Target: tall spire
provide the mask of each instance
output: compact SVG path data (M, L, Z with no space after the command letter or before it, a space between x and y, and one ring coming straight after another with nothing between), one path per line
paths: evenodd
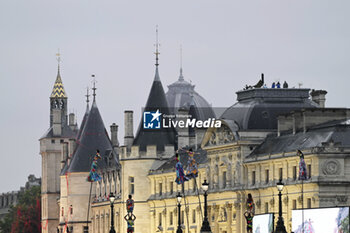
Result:
M180 45L180 75L178 80L180 81L184 81L183 73L182 62L182 45Z
M96 84L97 82L95 78L95 76L93 73L91 76L93 79L92 84L93 82L93 89L92 87L93 93L93 103L95 103L96 91L97 87L96 89Z
M58 63L58 71L55 83L50 97L53 98L59 97L57 98L67 97L65 93L64 87L62 81L60 74L60 65L61 59L60 54L58 49L58 53L56 55L56 59Z

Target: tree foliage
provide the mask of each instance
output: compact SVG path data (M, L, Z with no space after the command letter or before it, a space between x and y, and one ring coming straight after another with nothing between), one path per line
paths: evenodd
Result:
M0 232L5 233L41 233L41 201L40 203L41 198L40 196L41 190L40 186L34 186L19 195L19 199L17 205L10 207L9 212L0 223Z

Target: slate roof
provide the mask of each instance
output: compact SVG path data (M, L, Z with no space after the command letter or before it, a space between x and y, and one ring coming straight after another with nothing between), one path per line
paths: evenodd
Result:
M164 173L171 172L175 172L175 166L176 164L175 155L170 158L164 161L159 162L155 164L153 164L157 166L153 166L150 172L150 174ZM207 163L207 152L204 150L200 149L196 151L195 152L194 159L195 159L199 167ZM179 150L180 161L183 165L185 171L187 167L188 155L189 154L185 151L189 148L183 148L184 150Z
M143 120L141 116L141 119L136 136L134 140L133 145L138 145L141 151L145 151L147 145L157 145L157 151L164 151L165 145L176 145L176 132L174 128L151 130L143 128ZM162 114L170 114L169 108L167 102L162 84L159 77L158 67L156 67L155 77L153 82L144 111L156 111L158 108Z
M178 80L168 86L169 91L165 94L170 108L171 113L174 114L178 113L178 109L184 107L188 109L192 103L196 109L194 118L201 120L206 120L209 118L215 118L215 114L210 104L200 95L194 90L195 86L185 80L182 74L182 67L180 70L180 75Z
M319 106L308 98L310 89L301 89L291 88L287 89L257 88L237 92L237 100L239 101L230 107L221 115L220 119L234 121L238 126L240 130L249 130L253 129L264 130L272 130L277 129L277 117L282 114L290 112L294 110L309 108L315 108Z
M319 147L326 143L334 142L338 144L343 147L347 147L350 146L350 121L345 119L343 120L331 121L323 124L317 125L311 128L305 133L301 132L294 134L291 133L280 136L272 135L268 136L260 145L256 147L253 151L247 158L266 155L272 154L276 154L286 152L293 152L297 150L310 149L314 147Z
M68 125L64 123L62 127L62 134L59 136L54 136L53 133L53 129L52 125L40 139L47 138L53 138L57 137L68 138L75 138L78 132L74 130L71 129Z
M112 148L112 144L110 140L106 130L95 100L94 100L89 114L88 116L75 152L72 157L70 164L67 170L68 173L75 172L89 172L91 164L93 157L96 153L97 148L98 149L102 158L103 159L98 161L98 168L103 168L108 166L108 162L113 158L117 158L114 153ZM112 161L118 163L117 159L116 161Z
M86 112L85 113L82 121L81 126L78 132L76 137L76 141L77 145L79 145L82 133L84 129L86 122L88 116L90 111L89 109L89 105L87 104ZM66 174L66 173L68 169L68 161L65 161L65 163L61 171L60 175L62 175ZM74 154L78 147L76 147L74 152L73 153L72 158Z

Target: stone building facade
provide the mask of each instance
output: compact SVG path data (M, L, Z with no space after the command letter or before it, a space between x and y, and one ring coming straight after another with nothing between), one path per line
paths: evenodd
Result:
M43 169L42 202L42 214L43 232L84 232L103 233L109 231L111 216L109 193L116 195L114 218L116 232L125 232L127 227L124 217L126 213L125 203L130 193L135 201L135 232L141 233L166 232L175 232L177 227L176 193L180 192L184 196L182 204L182 225L187 233L199 233L203 218L203 196L200 187L204 180L209 181L209 218L213 232L222 233L245 232L244 212L247 193L252 194L256 204L256 214L278 212L277 193L276 183L281 179L285 184L283 204L286 227L290 231L291 210L303 207L324 207L350 204L348 197L350 193L350 142L349 109L325 108L325 91L311 91L305 88L254 88L237 92L237 101L218 118L222 124L221 128L195 129L170 128L159 132L144 129L142 119L134 137L134 127L133 110L124 111L124 143L120 146L118 138L118 125L111 124L111 139L107 133L96 103L95 90L93 103L90 109L89 104L79 130L74 120L68 120L65 109L68 102L64 90L59 72L51 99L51 118L49 130L40 140ZM163 113L172 114L180 112L193 114L198 118L205 119L215 117L214 111L205 99L194 91L194 86L184 80L181 69L179 80L168 86L169 90L166 94L160 78L157 59L155 74L145 107L145 111L150 111L160 108ZM182 186L175 183L175 152L179 149L180 159L186 169L188 156L185 150L191 148L195 149L199 172L198 178L188 181ZM91 184L85 181L89 172L91 161L96 149L100 149L102 158L99 164L99 173L102 179ZM295 150L303 150L310 176L303 184L304 196L300 196L301 182L297 180L299 159Z

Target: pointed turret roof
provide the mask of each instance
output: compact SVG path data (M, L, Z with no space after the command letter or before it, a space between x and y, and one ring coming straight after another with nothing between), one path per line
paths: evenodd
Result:
M60 66L58 66L58 71L55 83L50 97L53 98L57 98L55 97L61 98L65 98L67 97L65 92L64 88L60 74Z
M140 145L140 150L145 151L147 145L157 145L157 150L163 152L165 145L176 145L176 132L174 128L161 129L155 130L143 129L143 119L141 119L138 130L133 145ZM158 65L157 61L154 80L148 97L144 111L155 111L159 110L163 115L166 114L166 115L170 114L168 104L162 84L159 76Z
M99 168L107 166L106 162L106 158L116 158L116 156L110 156L114 153L113 150L112 145L106 130L101 116L95 100L94 100L90 111L87 117L85 125L83 129L80 137L80 141L76 150L73 156L72 155L72 160L67 171L70 172L89 172L93 156L96 154L96 150L98 149L102 158L98 163Z

